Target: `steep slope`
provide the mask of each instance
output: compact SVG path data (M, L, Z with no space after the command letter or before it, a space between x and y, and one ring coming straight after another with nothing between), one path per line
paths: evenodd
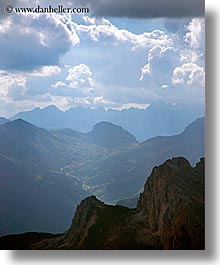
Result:
M109 129L105 130L96 140L96 145L87 134L83 134L69 129L64 129L57 131L46 131L20 119L19 119L14 121L0 125L0 195L3 202L1 209L1 234L34 230L38 231L57 232L67 228L72 216L73 206L86 196L93 194L105 202L115 203L124 198L137 197L143 187L146 176L154 166L173 156L185 155L192 164L204 154L204 119L200 119L191 125L180 135L171 137L157 137L140 144L135 142L135 138L118 126L107 123L107 128L111 128L109 137ZM57 218L56 228L50 225L52 218ZM117 141L117 149L112 142ZM103 127L98 124L100 133ZM68 216L63 222L63 215ZM17 189L15 189L14 183L17 183ZM127 144L123 144L125 137ZM31 208L32 200L34 207ZM39 200L39 193L42 195Z
M91 145L90 141L86 135L69 129L65 129L58 131L49 131L35 126L21 119L17 119L17 120L4 124L0 126L0 152L3 156L11 158L22 164L23 163L27 166L27 162L31 164L37 164L48 169L56 169L74 162L81 162L86 160L90 149L94 148L97 153L104 153L103 148Z
M178 104L174 105L156 102L145 109L132 108L120 110L116 110L110 109L106 110L102 107L95 109L79 107L70 109L64 112L53 106L49 106L43 109L37 108L31 111L23 112L17 114L11 118L12 120L21 118L38 126L47 129L57 129L68 128L85 133L91 131L95 124L103 121L107 121L123 127L124 129L129 131L139 142L160 135L170 135L179 134L192 121L199 117L204 116L204 111L202 107L197 105L190 105Z
M94 144L87 134L83 134L69 129L64 129L57 131L49 131L35 126L21 119L20 119L0 125L0 195L1 201L0 216L0 235L34 230L36 231L59 232L67 229L72 216L72 212L76 205L81 199L90 194L82 179L75 175L74 170L70 171L69 167L71 164L71 169L83 167L89 161L98 159L109 154L110 150ZM120 133L115 136L122 142L124 135L129 135L133 141L133 137L127 132L119 128ZM110 124L109 126L114 130L117 126ZM53 219L57 219L57 222L51 225ZM100 143L104 143L102 137ZM103 134L104 137L108 131ZM112 138L115 137L113 132ZM65 219L61 218L66 215ZM124 134L120 135L121 131Z
M121 152L110 154L106 157L87 163L84 167L79 169L78 175L85 176L84 180L86 185L90 187L90 192L106 202L115 203L123 198L131 197L134 194L139 192L143 186L145 181L146 175L150 173L153 167L165 161L171 157L178 156L184 156L194 165L199 158L204 156L204 118L200 118L188 126L180 135L165 137L156 137L134 146L126 150L121 149Z
M31 124L19 119L15 121L4 124L0 126L0 197L1 201L0 214L0 235L34 230L39 231L59 232L68 228L72 215L72 211L80 200L90 193L82 189L82 183L71 175L65 173L59 168L71 162L78 163L82 160L78 141L64 137L60 137L59 133L51 132L36 127ZM52 223L55 218L57 223ZM62 216L66 216L65 220Z
M1 148L0 152L3 156L12 158L18 162L30 163L40 163L42 167L50 168L53 166L57 165L59 166L61 158L59 155L62 151L62 156L66 156L64 152L65 148L62 143L59 139L50 133L43 129L35 127L35 126L21 119L19 119L12 122L7 123L0 126L0 144Z
M133 144L137 143L135 137L121 127L108 122L101 122L96 124L91 132L87 134L91 142L97 145L99 145L108 148L118 148L122 146Z
M122 206L114 206L106 205L92 196L82 201L78 207L69 230L65 234L57 235L31 234L16 236L11 236L0 238L0 249L9 249L204 249L204 158L193 168L185 158L178 157L168 160L163 164L154 168L150 176L146 182L143 193L140 197L137 208L132 210Z
M17 164L12 159L6 158L0 155L0 199L1 203L0 212L0 235L15 233L21 233L27 231L45 231L55 233L61 232L67 229L71 221L72 214L77 205L84 197L88 196L88 192L82 190L80 183L70 176L54 171L47 171L42 169L35 165L25 167Z
M141 195L137 206L138 218L142 219L147 218L147 227L154 233L158 233L164 249L204 249L204 243L204 180L205 164L203 159L197 164L195 168L192 168L187 160L183 158L175 158L167 161L164 164L154 168L145 185L143 194Z

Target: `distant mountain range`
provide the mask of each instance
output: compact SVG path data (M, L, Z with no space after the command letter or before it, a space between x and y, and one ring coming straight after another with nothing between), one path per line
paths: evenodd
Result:
M21 118L39 127L47 129L57 129L68 128L82 132L87 132L91 131L94 125L102 121L107 121L117 125L121 126L135 136L138 141L143 141L155 136L166 136L178 134L183 131L188 124L197 118L204 116L204 111L193 105L173 104L173 105L162 103L152 103L147 109L141 109L133 108L120 110L111 110L113 109L106 110L102 107L95 109L79 107L73 108L63 112L53 105L43 108L45 109L35 108L33 111L21 112L12 117L11 120Z
M0 215L0 235L30 231L42 231L56 233L64 231L69 227L74 209L83 198L92 194L106 202L115 203L123 199L138 196L143 187L146 177L155 166L174 156L184 156L193 164L204 156L204 118L200 118L191 124L179 135L166 137L156 137L141 143L136 142L135 137L121 127L107 122L97 123L90 132L86 133L77 132L70 129L65 129L50 131L37 127L21 119L14 120L0 125L0 198L1 202Z
M3 117L0 117L0 125L10 121L10 120L7 119Z
M145 184L143 193L140 197L136 209L131 209L121 206L115 206L107 205L100 201L94 196L89 197L81 202L77 209L70 228L63 234L56 235L41 233L28 233L20 235L12 235L0 238L0 249L7 249L92 249L155 249L178 250L201 250L205 249L204 228L205 215L204 206L204 158L192 168L190 164L185 158L179 157L168 160L161 165L154 168L151 173Z
M163 162L171 157L180 156L186 157L193 166L199 158L204 156L204 118L200 118L188 126L181 134L174 136L155 137L144 142L131 146L126 150L121 149L116 153L111 153L98 159L88 162L82 167L70 169L78 175L83 177L85 183L89 188L90 192L102 200L109 203L116 203L123 198L136 197L138 196L145 181L146 175L150 174L153 167Z

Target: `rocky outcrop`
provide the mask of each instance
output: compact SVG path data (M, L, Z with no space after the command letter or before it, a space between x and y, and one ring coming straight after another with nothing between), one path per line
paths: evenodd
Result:
M147 227L154 233L158 233L163 247L165 249L204 249L204 158L197 164L195 168L192 168L187 160L183 158L175 158L165 162L163 165L154 168L145 185L143 194L140 197L137 207L139 218L145 220L146 227Z
M193 168L185 158L180 157L168 160L163 164L154 168L145 185L144 190L140 197L136 209L131 209L117 205L116 206L106 205L100 201L94 196L89 197L81 202L77 209L70 228L65 234L51 236L42 234L42 237L35 235L35 241L31 242L29 234L28 241L28 245L23 234L22 237L24 241L23 248L28 249L204 249L204 158ZM0 247L4 249L4 242L10 243L10 237L4 238L0 238ZM22 248L22 242L19 238L19 248ZM11 240L13 243L13 236L11 236ZM10 250L10 244L7 245Z

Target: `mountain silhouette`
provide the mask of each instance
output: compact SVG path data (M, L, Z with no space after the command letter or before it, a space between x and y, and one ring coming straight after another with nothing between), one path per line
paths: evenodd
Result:
M106 205L94 196L89 197L83 200L78 206L70 227L64 234L55 235L31 233L19 235L13 235L0 238L0 248L3 249L153 249L180 250L187 249L189 250L204 249L205 245L204 236L204 158L199 161L194 168L184 157L176 157L168 160L161 165L155 167L152 171L144 186L144 191L140 196L136 209L131 209L118 205L116 206Z
M190 125L180 135L165 137L156 137L141 143L136 142L135 138L128 132L116 125L104 122L97 124L90 133L82 133L68 129L50 131L37 127L30 123L20 119L0 125L0 196L2 203L0 225L0 235L12 233L20 233L26 231L42 231L56 233L66 230L68 227L77 204L85 197L93 194L105 202L113 204L126 198L138 197L143 188L146 177L151 171L153 167L174 156L185 156L193 164L204 155L204 118L200 118ZM57 219L56 223L51 221Z
M0 117L0 125L10 121L10 120L7 119L3 117Z
M110 122L123 128L128 131L139 141L143 141L152 137L162 135L167 136L181 133L188 124L199 117L204 116L204 112L194 105L174 104L157 103L155 102L145 109L132 108L120 110L109 109L107 110L101 107L96 109L80 107L71 108L65 111L61 111L56 107L52 105L44 108L44 109L37 108L33 110L19 113L10 118L13 120L19 118L21 118L38 126L47 129L59 129L68 128L85 133L91 131L95 124L104 121Z
M119 151L88 163L83 167L79 169L78 175L86 175L85 184L91 187L90 192L94 194L104 201L110 203L116 203L123 198L134 197L138 196L144 183L147 174L148 175L154 166L164 162L171 157L180 156L184 156L194 165L200 158L204 156L204 118L200 118L195 121L186 128L181 134L173 136L163 136L155 137L144 142L135 145L125 150L121 149Z
M92 143L108 148L114 148L118 147L122 145L134 144L137 143L135 137L121 127L113 124L109 122L101 122L96 124L93 128L93 129L88 135Z

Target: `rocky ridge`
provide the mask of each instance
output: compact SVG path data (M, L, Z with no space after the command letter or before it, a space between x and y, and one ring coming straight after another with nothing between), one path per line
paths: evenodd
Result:
M13 241L13 249L115 249L204 249L204 158L197 163L195 167L191 167L190 163L183 157L179 157L168 160L163 164L154 168L145 185L144 190L140 197L136 209L131 209L117 205L116 206L106 205L93 196L87 198L81 202L77 209L70 228L66 233L59 235L43 235L37 234L38 239L31 243L31 236L36 238L36 234L27 235L13 236L7 236L0 239L0 247L11 249ZM20 243L16 245L16 240ZM25 243L28 239L29 244Z

